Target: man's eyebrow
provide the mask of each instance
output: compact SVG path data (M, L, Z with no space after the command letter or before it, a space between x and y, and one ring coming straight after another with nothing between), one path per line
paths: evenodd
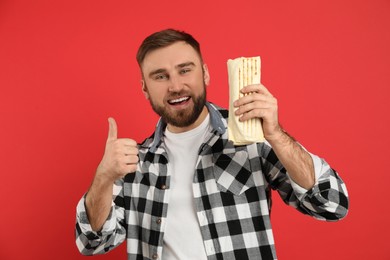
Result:
M191 66L195 66L195 63L193 62L184 62L186 63L182 63L175 66L175 68L181 68Z
M154 75L162 73L166 73L167 71L166 69L160 68L161 69L157 69L152 71L148 74L149 77L153 77ZM195 63L193 62L186 62L179 64L174 67L177 69L179 69L185 67L191 66L195 66Z

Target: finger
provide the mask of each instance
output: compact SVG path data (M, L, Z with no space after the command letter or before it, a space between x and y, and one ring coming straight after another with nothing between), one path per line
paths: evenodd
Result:
M126 168L126 173L125 175L129 174L127 173L132 173L136 172L137 168L137 164L129 164L131 165L127 165Z
M116 122L114 118L110 117L111 118L108 118L109 125L108 138L107 140L111 140L112 141L117 139L117 126Z
M123 153L126 155L138 155L138 149L135 147L126 147L123 149Z
M270 102L262 100L257 100L257 101L249 103L246 104L239 107L234 113L238 116L248 112L255 109L265 109L272 108L273 104L270 103Z
M136 155L128 155L127 157L126 155L123 162L128 165L135 164L137 164L139 160L139 157Z
M121 138L117 140L119 141L118 142L124 145L124 146L137 147L137 142L135 140L127 138Z
M239 91L244 94L248 94L254 92L261 93L267 96L272 96L272 95L269 91L264 85L260 84L252 84L254 85L249 85L244 87Z
M266 100L270 98L262 94L255 93L253 94L247 95L240 98L236 100L233 104L235 107L239 107L246 104L257 101L268 101Z
M114 139L115 142L118 147L137 147L138 145L136 141L132 139L128 138L117 138L119 139Z
M239 121L242 122L255 118L262 118L263 120L268 116L271 111L270 110L265 108L266 109L255 109L243 114L239 117Z
M121 166L121 170L118 172L123 174L132 172L136 171L136 170L138 166L137 162L135 163L125 163Z
M130 165L125 165L122 167L120 172L118 172L118 176L119 178L123 178L128 174L136 172L137 168L137 165L136 164L132 164Z
M118 172L122 172L121 168L125 167L127 165L136 165L139 161L139 157L136 155L127 155L125 156L120 157L122 158L117 159L116 163L119 168Z

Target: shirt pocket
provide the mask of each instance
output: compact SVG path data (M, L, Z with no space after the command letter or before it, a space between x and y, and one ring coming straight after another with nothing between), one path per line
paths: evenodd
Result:
M255 185L251 170L250 164L247 151L243 150L234 153L226 154L222 154L215 160L214 174L218 189L223 192L229 192L235 195L240 195Z

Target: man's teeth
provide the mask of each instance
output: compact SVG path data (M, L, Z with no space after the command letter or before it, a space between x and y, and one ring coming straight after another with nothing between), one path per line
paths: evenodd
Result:
M175 103L179 103L185 101L189 99L189 97L181 97L183 98L173 99L175 100L170 100L169 103L174 104Z

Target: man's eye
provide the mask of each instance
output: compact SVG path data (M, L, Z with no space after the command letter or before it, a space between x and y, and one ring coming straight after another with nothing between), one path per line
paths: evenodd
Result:
M163 80L168 78L168 76L164 74L158 74L155 76L155 80Z
M184 69L180 70L180 74L185 74L191 71L189 68L182 68Z

